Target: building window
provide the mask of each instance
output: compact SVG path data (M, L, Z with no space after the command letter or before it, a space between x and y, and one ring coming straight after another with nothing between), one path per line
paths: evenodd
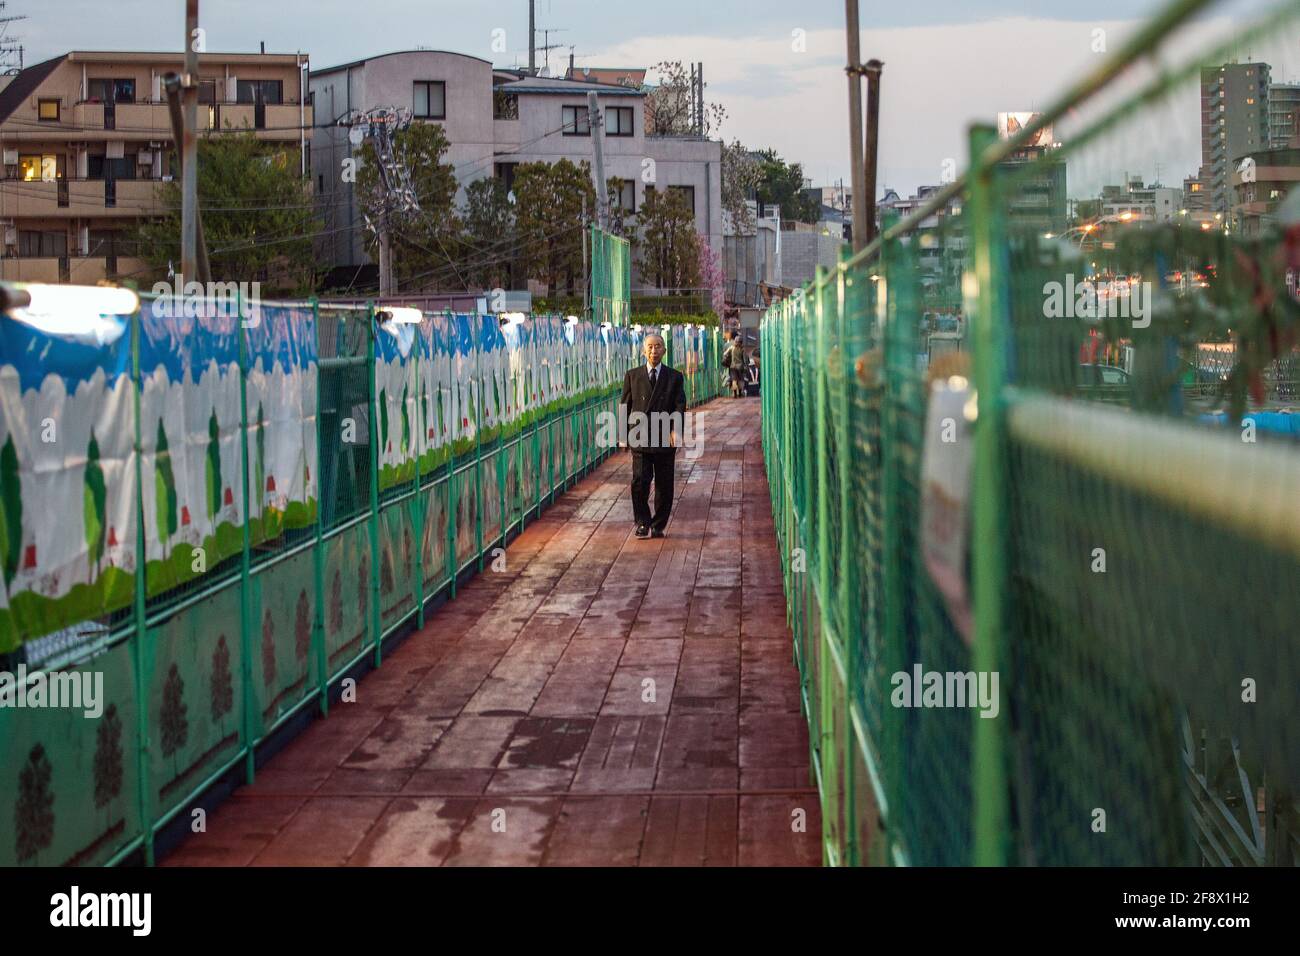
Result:
M91 102L114 103L135 103L135 80L131 78L89 78L87 82L87 100Z
M493 90L494 120L518 120L518 94L497 90Z
M635 180L620 179L618 190L610 196L610 200L613 205L629 215L635 214L636 210L635 193Z
M494 176L500 180L507 193L511 192L513 188L516 170L519 164L516 162L499 162L494 164Z
M562 110L563 136L590 136L589 114L586 106L563 106Z
M59 168L58 157L53 154L21 154L19 160L19 179L29 182L54 179L59 178Z
M606 127L606 134L610 136L624 136L629 137L634 135L633 119L634 115L634 109L630 107L607 107L605 115Z
M198 103L202 105L215 105L218 101L217 93L218 87L218 80L214 78L200 78L198 86Z
M318 192L322 194L325 192L324 179L324 175L319 173L318 178Z
M62 257L67 255L67 232L47 232L32 230L19 230L19 257Z
M415 117L427 119L445 119L445 81L415 81L413 85L413 113Z
M58 122L60 119L60 99L40 99L38 102L38 120L46 122Z
M279 80L237 80L237 104L248 104L278 105L282 104L282 91L283 83Z

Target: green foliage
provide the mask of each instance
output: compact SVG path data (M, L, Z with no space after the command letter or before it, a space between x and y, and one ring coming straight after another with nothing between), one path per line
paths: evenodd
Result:
M385 215L384 193L378 175L378 165L373 145L368 142L363 145L357 171L356 190L363 209L373 223L388 223L394 275L401 286L409 290L438 287L448 281L460 278L456 266L460 226L454 205L457 183L452 165L442 162L449 146L443 127L436 123L415 122L407 129L394 135L394 159L410 171L410 182L420 208L415 212L394 210ZM378 242L371 233L371 256L378 262Z
M583 230L595 211L595 191L587 161L576 165L564 158L555 163L528 163L519 165L515 174L515 208L520 260L523 274L546 284L552 293L562 290L571 294L581 290L583 267Z
M695 229L695 214L679 189L647 192L645 201L638 215L641 232L635 243L638 267L643 280L660 288L694 288L699 280L699 239Z
M739 141L735 140L729 145L723 144L721 166L721 206L741 234L747 233L754 227L753 218L746 201L756 193L763 178L762 167Z
M671 313L658 310L649 312L637 313L632 315L631 324L646 326L661 326L666 324L679 325L704 325L708 327L715 328L719 326L719 318L716 313L711 311L703 313Z
M262 296L311 294L315 287L316 262L311 238L320 228L308 180L301 175L296 151L264 143L250 132L215 136L199 140L198 193L212 276L214 282L260 282ZM178 178L157 187L157 200L167 212L161 219L140 221L133 232L137 253L151 268L150 281L165 277L169 265L180 268L181 210L181 186ZM172 168L179 168L174 155Z
M757 197L760 202L779 205L781 218L816 224L820 211L819 204L813 199L803 194L804 176L801 164L784 162L773 149L759 151L760 160L759 167L761 178L757 188Z
M466 188L462 217L464 230L461 244L464 255L461 270L468 282L485 289L510 287L515 245L515 211L503 181L493 176L471 182Z

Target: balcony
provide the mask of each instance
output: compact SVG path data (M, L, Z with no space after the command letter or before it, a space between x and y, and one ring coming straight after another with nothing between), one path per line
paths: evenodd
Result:
M0 194L0 216L7 218L30 217L84 217L93 218L111 216L132 217L160 212L155 193L162 180L148 179L111 181L82 179L65 179L50 182L6 180Z
M32 282L92 284L102 280L112 281L128 278L139 280L148 269L143 260L127 257L83 256L43 257L0 257L0 280Z

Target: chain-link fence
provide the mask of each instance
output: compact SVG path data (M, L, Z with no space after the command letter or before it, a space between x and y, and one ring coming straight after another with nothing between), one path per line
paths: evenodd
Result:
M903 222L887 218L882 238L768 312L762 329L764 446L823 813L826 861L839 864L1295 864L1300 763L1294 716L1300 679L1300 613L1291 583L1300 579L1300 449L1291 423L1300 413L1290 389L1300 351L1295 218L1281 195L1261 217L1254 176L1275 176L1287 153L1257 150L1226 179L1226 212L1185 208L1182 189L1169 216L1148 213L1140 182L1124 188L1125 213L1070 213L1063 189L1066 164L1082 178L1117 166L1124 137L1150 137L1191 104L1193 133L1200 132L1193 90L1214 90L1217 69L1240 43L1295 35L1295 2L1239 22L1231 38L1176 69L1163 60L1139 77L1124 72L1208 3L1180 2L1165 10L1055 106L1014 129L972 128L969 172L922 198L920 211ZM1104 107L1056 143L1049 129L1100 96ZM1103 102L1114 84L1123 86L1121 104Z

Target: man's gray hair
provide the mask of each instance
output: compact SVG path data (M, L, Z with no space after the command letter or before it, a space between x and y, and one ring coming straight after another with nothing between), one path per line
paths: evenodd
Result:
M666 346L666 339L659 333L651 332L644 335L644 340L647 341L651 338L655 338L659 339L660 343Z

